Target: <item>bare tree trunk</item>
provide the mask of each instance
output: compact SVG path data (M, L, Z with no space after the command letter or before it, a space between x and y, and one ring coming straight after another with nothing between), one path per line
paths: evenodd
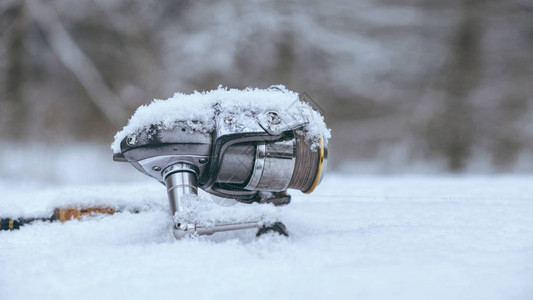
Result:
M26 19L26 10L23 2L16 2L12 10L13 21L10 32L8 33L7 50L7 65L6 88L6 109L3 113L3 117L7 119L7 124L11 125L10 129L7 133L8 137L12 139L20 139L24 134L27 115L24 94L24 84L26 80L25 59Z
M442 87L446 94L443 105L444 112L438 119L434 131L429 133L436 135L431 139L436 140L440 152L447 158L449 170L456 172L464 169L470 156L476 129L473 118L474 113L469 98L478 83L480 74L480 49L481 29L478 0L465 0L460 2L460 9L461 19L455 31L451 45L450 60L446 68Z
M275 78L277 78L279 82L289 87L291 87L294 83L293 77L294 73L294 65L295 57L293 41L293 35L291 31L286 31L282 36L277 46L277 60L274 69Z

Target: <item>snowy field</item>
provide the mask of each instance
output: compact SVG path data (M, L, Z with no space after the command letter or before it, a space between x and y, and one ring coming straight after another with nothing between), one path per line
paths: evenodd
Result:
M68 203L108 204L122 209L132 205L142 210L138 214L126 212L79 221L46 223L37 222L12 232L0 231L0 299L95 299L178 299L235 299L336 299L531 299L533 292L533 214L532 177L523 176L511 177L366 177L330 174L312 196L294 192L293 203L282 209L281 217L292 235L288 238L272 235L255 238L255 230L221 234L175 241L171 233L165 188L147 178L130 183L60 187L26 187L21 184L5 181L1 185L0 214L41 215L48 213L53 206Z

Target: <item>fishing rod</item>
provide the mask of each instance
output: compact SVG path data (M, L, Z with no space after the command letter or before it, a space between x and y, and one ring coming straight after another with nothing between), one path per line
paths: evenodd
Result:
M64 222L75 219L78 220L90 216L94 216L102 214L112 215L117 212L120 212L120 210L116 210L108 207L93 207L89 208L56 208L53 213L50 217L32 218L0 218L0 230L18 230L21 226L37 221L51 222L56 221Z

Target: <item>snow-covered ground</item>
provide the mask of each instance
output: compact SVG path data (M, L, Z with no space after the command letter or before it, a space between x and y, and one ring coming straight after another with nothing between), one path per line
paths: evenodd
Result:
M135 206L142 211L138 214L125 212L78 221L45 223L37 222L12 232L0 231L0 299L203 299L207 298L230 299L533 299L533 176L430 176L384 176L366 177L331 173L311 196L293 192L293 202L281 210L281 217L292 235L288 238L273 235L254 238L255 230L213 235L176 241L170 231L171 221L164 187L146 177L131 183L88 184L65 187L24 185L22 180L0 180L0 215L46 215L54 206L71 203L86 204L107 204L120 208Z

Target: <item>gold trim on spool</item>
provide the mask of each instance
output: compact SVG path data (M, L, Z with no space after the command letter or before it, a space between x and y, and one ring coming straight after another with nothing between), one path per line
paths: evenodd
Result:
M324 141L322 137L320 137L319 141L320 145L319 156L319 163L317 172L313 183L311 187L306 191L303 192L307 194L308 194L314 191L315 188L317 187L321 177L323 167L324 159Z

